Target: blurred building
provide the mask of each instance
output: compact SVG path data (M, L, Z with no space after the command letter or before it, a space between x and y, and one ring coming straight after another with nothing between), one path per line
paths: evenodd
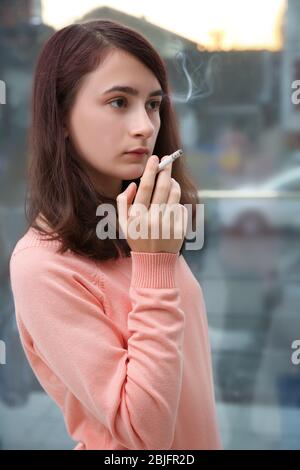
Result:
M300 105L294 104L292 101L292 93L297 90L292 87L293 82L300 79L300 32L299 28L300 14L300 2L297 0L288 0L284 21L284 42L282 54L281 85L281 122L284 129L289 133L299 133L300 125Z
M0 106L0 183L0 196L2 201L13 204L18 196L18 184L24 180L26 169L26 157L27 134L30 117L30 106L31 90L34 67L37 57L42 46L54 29L41 22L41 0L0 0L0 79L5 83L6 95L6 104ZM10 178L14 179L16 192L11 192L12 187Z
M284 43L282 55L281 82L281 124L285 134L285 140L289 155L289 160L291 164L300 164L300 70L300 32L299 28L300 14L300 2L296 0L288 0L284 21Z
M109 7L102 7L89 12L77 21L101 18L112 19L135 29L144 35L160 53L166 64L170 81L173 102L176 108L184 147L189 156L190 165L196 178L202 175L202 180L197 181L199 186L207 188L220 185L215 178L219 169L219 152L223 152L220 158L224 167L248 171L248 162L251 158L253 165L258 171L262 164L259 157L259 149L254 146L265 131L278 123L280 110L280 74L281 52L251 50L247 51L208 51L203 46L157 26L147 21L145 17L135 17ZM223 132L232 133L234 141L238 140L241 144L238 149L234 142L231 148L218 149L219 142L224 142ZM278 146L278 155L270 155L275 167L282 154ZM248 142L252 142L253 146L250 153ZM269 171L270 164L266 164L266 172ZM241 173L237 172L237 177L241 179Z
M7 347L7 355L10 359L1 370L0 381L0 401L10 407L22 405L26 402L31 391L41 389L28 364L21 346L15 321L13 300L10 292L9 271L9 259L12 249L24 228L24 203L28 152L27 143L30 113L31 89L35 63L42 46L54 29L41 22L41 0L0 0L0 79L5 85L5 103L0 105L0 300L0 337L5 343Z

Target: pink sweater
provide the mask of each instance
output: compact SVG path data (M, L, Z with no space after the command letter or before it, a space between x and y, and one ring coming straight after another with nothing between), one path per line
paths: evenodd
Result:
M131 257L112 261L95 261L67 251L64 255L57 254L58 241L42 241L38 232L31 227L16 244L10 259L10 277L20 338L27 358L40 384L61 410L69 434L77 443L75 450L92 449L222 449L216 417L211 358L206 311L201 288L182 255L169 253L145 253L131 252Z

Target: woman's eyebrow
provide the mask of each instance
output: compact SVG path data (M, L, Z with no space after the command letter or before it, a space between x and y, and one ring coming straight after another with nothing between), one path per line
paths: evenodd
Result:
M134 96L138 96L139 94L138 90L128 86L120 86L116 85L118 86L113 86L113 87L107 90L103 93L103 95L116 91L118 91L126 93ZM155 96L164 96L165 94L161 88L150 93L149 94L148 96L150 97Z

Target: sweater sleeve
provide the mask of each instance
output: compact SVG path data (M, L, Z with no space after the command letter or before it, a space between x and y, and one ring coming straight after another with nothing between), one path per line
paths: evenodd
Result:
M132 308L128 315L129 339L125 341L120 329L107 313L105 307L105 288L100 275L88 278L76 269L76 263L61 261L60 255L52 253L33 253L31 248L18 253L10 260L10 276L19 330L23 329L32 341L32 350L47 367L41 367L25 349L33 369L42 385L46 385L52 373L64 384L67 394L72 394L93 417L100 422L122 446L131 449L169 449L173 441L183 374L183 341L185 317L180 307L180 297L174 274L178 253L132 253L132 274L129 294ZM37 247L33 250L43 250Z

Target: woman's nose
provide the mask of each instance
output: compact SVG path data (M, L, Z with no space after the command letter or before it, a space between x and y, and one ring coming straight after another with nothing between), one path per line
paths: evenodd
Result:
M146 110L142 111L136 112L132 119L131 132L134 135L143 135L146 137L151 137L154 132L155 128Z

